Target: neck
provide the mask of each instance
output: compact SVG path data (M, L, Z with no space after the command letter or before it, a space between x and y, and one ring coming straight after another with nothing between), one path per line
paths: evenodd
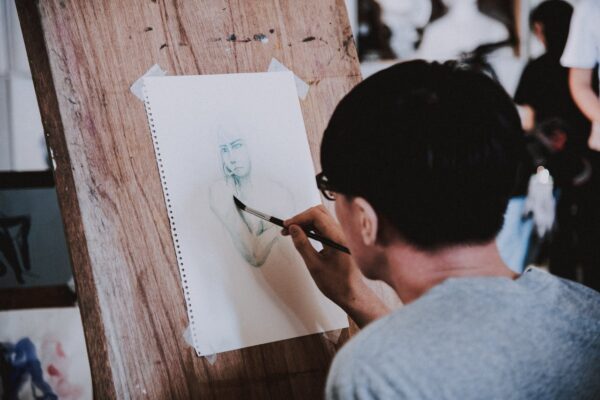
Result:
M515 279L519 276L508 268L501 258L494 240L486 245L458 246L443 249L432 252L424 252L403 244L393 246L386 250L385 263L380 279L392 286L405 304L412 302L429 290L449 278L457 277L494 276Z
M233 186L237 194L242 194L245 188L246 187L250 184L250 180L249 176L247 176L241 177L236 175L232 175L228 177L227 176L227 181Z
M460 1L453 5L448 11L448 15L459 16L471 16L474 14L480 14L478 7L476 2L466 1Z

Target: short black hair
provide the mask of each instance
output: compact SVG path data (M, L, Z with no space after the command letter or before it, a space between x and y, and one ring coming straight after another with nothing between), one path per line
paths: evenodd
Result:
M542 23L544 36L546 41L547 52L556 57L560 57L566 45L570 27L570 23L573 12L573 7L565 1L561 0L546 0L533 9L529 17L529 21L531 30L536 22Z
M380 217L391 225L405 241L422 250L433 250L453 245L487 243L495 237L501 228L507 203L514 187L518 165L524 156L525 146L519 117L511 98L497 83L483 74L467 70L456 63L437 64L418 60L398 64L373 75L359 84L341 100L334 112L324 133L321 148L321 161L324 173L333 190L346 195L363 197L370 202Z

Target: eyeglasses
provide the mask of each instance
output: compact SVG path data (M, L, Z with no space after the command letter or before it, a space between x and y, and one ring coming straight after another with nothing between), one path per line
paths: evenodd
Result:
M326 199L331 201L335 201L336 197L336 195L329 185L328 179L327 178L324 174L323 172L320 173L316 175L316 180L317 186L318 188Z

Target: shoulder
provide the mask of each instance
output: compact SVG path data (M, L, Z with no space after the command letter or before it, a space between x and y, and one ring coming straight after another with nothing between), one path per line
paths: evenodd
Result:
M543 70L547 68L550 63L549 61L549 57L547 53L544 53L544 54L528 62L523 72L526 73L533 73L534 71Z
M385 317L364 329L344 346L336 356L333 362L328 375L326 392L328 400L349 399L408 398L405 393L405 387L403 383L406 376L404 369L404 362L396 365L389 363L381 357L385 352L385 339L391 332L392 321L389 317ZM396 347L393 351L395 358L407 360ZM394 333L401 336L401 332Z
M265 182L264 187L267 187L269 191L269 198L273 200L272 204L275 205L271 211L279 216L285 216L287 217L294 207L293 208L294 199L292 194L289 189L280 182L275 180L269 180Z
M289 200L292 196L289 190L281 183L277 181L273 180L271 182L271 188L272 194L278 197L279 198Z
M444 320L431 304L437 303L437 296L433 293L429 298L412 303L369 325L345 345L336 356L330 370L327 385L328 399L422 398L426 391L427 397L436 398L436 386L423 375L422 371L430 370L436 366L429 362L428 353L433 343L443 344L444 342L439 334L445 330L441 327L432 328L429 324L444 325Z
M504 398L517 388L541 391L545 388L526 374L514 375L515 369L528 371L547 364L548 360L571 362L574 366L589 365L598 352L594 352L579 361L582 346L589 346L591 339L599 334L600 295L580 285L559 279L542 271L534 270L526 273L516 281L508 279L483 277L450 279L432 289L419 299L370 325L344 346L334 360L328 380L327 391L329 399L420 398L464 398L487 389L493 398ZM530 345L532 336L536 338L535 346ZM548 369L553 373L556 363Z
M522 71L517 92L521 91L521 92L531 84L543 82L544 78L543 75L547 70L548 66L545 59L545 55L535 59L528 62Z
M211 183L209 187L209 192L211 196L213 196L219 193L221 193L228 190L226 182L222 179L221 179Z
M509 32L507 27L503 23L496 19L486 15L482 15L480 21L481 27L486 29L488 36L496 35L496 39L500 41L508 38Z
M232 191L224 180L219 180L213 182L209 187L208 192L208 196L212 207L220 207L224 205L228 199L231 201Z

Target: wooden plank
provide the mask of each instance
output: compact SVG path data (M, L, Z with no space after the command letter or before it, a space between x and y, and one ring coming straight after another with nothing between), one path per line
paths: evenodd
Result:
M56 286L35 287L21 288L10 288L0 289L0 311L39 308L70 307L75 306L76 296L66 285L58 285Z
M304 399L321 397L328 365L337 348L349 337L346 331L337 346L319 334L222 354L214 365L195 355L182 336L187 320L175 255L143 105L129 91L129 86L149 67L157 62L172 75L265 71L272 57L278 58L312 86L302 109L316 166L321 133L337 101L360 80L359 67L343 0L274 0L256 1L212 0L107 0L99 2L56 0L16 0L21 21L47 140L56 160L55 178L66 228L97 398L201 398L205 399L272 398ZM268 44L253 40L258 33L268 36Z
M79 299L79 310L83 317L88 356L93 374L95 393L108 399L117 397L112 379L112 372L109 362L108 344L105 338L105 332L100 311L100 306L85 237L81 211L79 207L73 171L59 107L58 95L56 88L51 71L49 52L46 44L37 3L33 1L17 1L18 11L39 106L46 138L46 143L53 156L55 166L54 177L70 253L78 293L85 293ZM69 80L64 75L62 79Z

